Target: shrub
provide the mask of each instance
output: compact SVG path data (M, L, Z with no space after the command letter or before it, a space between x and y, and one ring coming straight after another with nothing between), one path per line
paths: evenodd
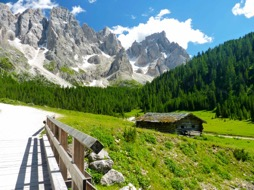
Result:
M247 152L243 149L239 150L241 149L235 149L233 153L234 156L238 161L242 160L243 162L249 160L250 158L249 153Z
M158 143L157 142L157 141L154 135L150 133L143 133L144 140L149 143L154 144Z
M52 61L48 63L43 65L44 68L51 72L53 72L57 65L56 62Z
M75 71L70 68L66 66L64 66L60 68L60 71L63 73L67 73L69 75L74 75L75 73Z
M88 173L90 173L92 177L92 179L95 184L99 184L101 179L103 176L103 174L96 171L97 170L87 169Z
M155 168L158 164L158 158L156 158L152 163L152 167Z
M14 69L14 67L12 63L11 63L7 57L1 57L0 60L0 68L4 69L2 70L8 70L6 71Z
M168 142L164 142L166 143L164 144L166 148L170 150L173 146L173 142L172 144L170 141L166 141Z
M186 173L177 166L175 162L172 160L168 158L166 158L164 162L169 170L177 177L182 177L186 176Z
M147 177L140 174L141 175L137 175L137 177L139 184L142 189L148 189L150 185L150 181L148 177L147 179Z
M185 181L185 185L188 187L190 187L188 188L192 190L196 189L200 189L198 183L195 179L189 179Z
M217 172L220 177L225 180L231 180L231 176L230 175L227 171L219 169Z
M180 143L180 148L183 153L188 156L192 156L197 153L196 149L197 147L196 143L182 143L181 145Z
M114 145L114 139L112 135L107 131L101 127L96 128L98 127L94 128L91 133L91 137L92 136L96 138L101 142L102 142L103 145L109 147L113 145Z
M137 135L136 127L131 127L129 128L127 129L126 127L123 134L124 139L128 142L135 142Z
M225 164L229 164L229 159L225 153L224 151L219 151L216 155L219 160L223 163Z
M182 182L177 178L173 178L171 181L171 185L173 189L180 190L184 189L184 186Z
M209 174L211 171L211 166L210 168L209 164L205 163L202 163L200 166L202 173L207 174Z

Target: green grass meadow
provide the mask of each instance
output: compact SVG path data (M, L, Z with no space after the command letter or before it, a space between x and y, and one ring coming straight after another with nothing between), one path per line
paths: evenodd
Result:
M254 179L254 140L243 140L232 138L226 138L215 136L204 135L200 137L192 138L158 132L159 131L135 128L134 124L125 119L102 115L98 115L58 109L46 109L49 111L53 111L63 115L58 120L94 137L103 143L110 156L114 162L113 168L121 172L125 177L124 183L108 187L105 187L98 184L95 186L99 189L117 189L129 183L134 184L137 188L148 189L201 189L209 187L220 189L231 189L228 187L238 187L239 181L243 183L253 183ZM252 125L246 122L216 119L212 119L213 114L210 112L195 112L194 114L200 117L208 123L205 127L205 131L221 133L222 129L218 127L218 132L214 126L227 124L225 128L229 129L229 123L243 123L242 126L246 124L245 129ZM99 174L94 171L88 170L93 176L94 181L98 182L102 174ZM136 115L137 113L141 114L139 110L132 111L128 116ZM253 136L248 134L247 130L240 135ZM237 126L231 130L237 134ZM210 128L214 130L209 131Z
M204 132L207 132L217 134L230 135L237 136L254 137L254 123L250 121L243 121L218 118L215 118L215 114L209 111L194 111L196 112L191 112L195 115L208 122L203 124L204 128Z

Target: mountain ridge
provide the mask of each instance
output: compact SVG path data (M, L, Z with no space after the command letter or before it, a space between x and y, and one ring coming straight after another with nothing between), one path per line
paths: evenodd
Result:
M133 58L131 51L125 50L122 46L116 35L107 27L100 31L96 32L86 24L80 25L73 14L63 7L55 7L51 10L49 18L45 17L40 9L26 9L22 14L13 15L7 5L0 3L0 27L3 40L13 47L19 50L27 60L30 70L23 69L18 63L14 63L19 72L24 70L33 75L36 73L44 76L49 80L51 80L49 76L44 74L49 72L66 81L65 86L71 86L71 84L87 85L96 84L103 87L110 85L111 81L118 80L136 80L141 83L145 83L146 81L150 81L164 72L188 61L189 57L185 50L175 43L170 43L162 33L155 34L148 37L141 44L143 49L148 49L150 57L143 55L139 55L138 62L132 62ZM166 51L163 47L166 46L174 46L177 53L171 59L163 58L161 51ZM156 42L153 46L147 41L153 38L164 39ZM40 63L40 68L30 64L32 62L41 62L42 58L44 63ZM151 58L152 54L154 59L145 59L145 66L139 63L144 57ZM39 48L44 55L40 54L39 58L33 53L38 51ZM164 52L163 55L170 54L175 51ZM145 44L149 45L153 47L146 47ZM54 66L52 70L47 69ZM155 48L160 45L160 49ZM156 56L157 62L154 62Z

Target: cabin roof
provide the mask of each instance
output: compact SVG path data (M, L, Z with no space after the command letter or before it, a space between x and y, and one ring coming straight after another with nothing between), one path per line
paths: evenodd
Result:
M203 120L196 116L191 113L180 113L173 112L169 113L146 113L146 114L142 116L137 118L136 121L141 122L146 122L169 123L175 123L185 118L190 117L194 119L196 119L202 122L202 123L206 123L207 122Z

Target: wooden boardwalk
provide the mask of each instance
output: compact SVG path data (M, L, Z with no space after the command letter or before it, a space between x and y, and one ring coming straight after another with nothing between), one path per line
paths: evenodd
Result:
M0 103L0 190L24 189L41 190L50 190L51 188L50 180L48 175L46 159L42 141L38 135L43 126L43 121L49 113L31 108L19 106L13 106Z

